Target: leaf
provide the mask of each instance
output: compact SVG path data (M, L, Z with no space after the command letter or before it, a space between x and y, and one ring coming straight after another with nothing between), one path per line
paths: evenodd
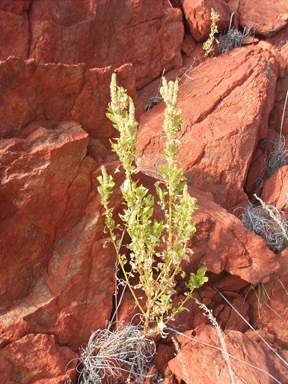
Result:
M201 277L204 277L206 273L207 269L207 267L202 267L197 270L197 275ZM208 277L207 280L208 282Z
M183 190L183 189L186 184L186 182L183 182L179 184L175 187L175 189L177 193Z

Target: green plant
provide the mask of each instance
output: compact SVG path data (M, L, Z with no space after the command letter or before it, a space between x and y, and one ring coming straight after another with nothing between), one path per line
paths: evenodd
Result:
M133 102L124 89L116 85L116 75L113 74L111 84L111 103L108 109L107 117L113 122L113 126L120 132L120 137L111 142L113 151L117 153L125 172L125 180L121 188L125 207L124 212L121 216L122 223L121 227L116 225L113 218L113 208L109 204L109 198L114 186L113 175L108 175L104 166L102 166L102 175L98 178L100 185L98 189L106 214L105 224L110 234L110 240L113 244L126 282L142 315L143 321L143 334L148 337L158 333L163 334L167 322L173 319L176 314L185 309L184 305L188 298L192 297L193 290L201 286L208 280L205 276L206 267L200 268L196 274L191 274L189 280L186 284L189 289L184 300L176 308L172 308L172 296L174 295L177 275L185 276L180 265L183 259L188 259L192 251L186 246L195 230L195 226L192 220L192 215L196 208L196 200L189 195L188 189L182 169L178 167L175 157L179 152L176 136L182 122L180 115L181 111L177 107L177 100L178 82L169 82L163 77L163 85L160 90L163 99L166 104L165 116L163 126L167 139L166 145L163 152L167 162L167 166L158 168L163 179L155 183L160 206L163 212L164 217L163 221L152 220L154 201L153 195L148 194L148 189L131 178L138 172L135 162L137 135L137 123L135 119L135 110ZM128 232L131 241L126 246L130 255L120 253L121 240L117 239L115 231L120 229ZM136 296L135 289L141 289L146 297L146 303L143 307ZM129 278L136 275L140 278L138 283L135 287L130 284ZM130 272L125 267L126 263L130 264Z
M214 34L218 33L218 29L216 25L217 21L219 21L220 17L219 14L216 13L212 7L211 9L211 21L212 19L211 30L209 36L209 37L205 43L203 44L203 48L205 52L205 58L207 58L212 54L214 50L213 46L214 40L215 40L218 45L219 43L219 41L215 38Z

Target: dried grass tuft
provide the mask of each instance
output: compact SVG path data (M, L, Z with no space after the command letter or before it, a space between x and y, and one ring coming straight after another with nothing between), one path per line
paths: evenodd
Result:
M252 205L250 202L244 209L243 213L241 214L240 218L245 227L250 230L261 236L269 247L275 252L280 252L288 246L288 223L285 217L285 213L274 206L265 204L260 198L254 195L261 205L257 207Z
M270 177L279 169L284 166L288 164L288 151L285 147L285 138L282 134L279 138L279 141L275 144L275 148L271 153L266 159L267 173L268 178L272 178Z
M127 374L139 383L143 383L150 366L149 364L156 351L156 347L154 342L145 338L139 326L129 325L113 332L107 329L94 331L91 335L87 346L83 349L79 360L78 369L80 373L79 383L84 384L93 384L102 383L104 379L111 379L123 376L123 374ZM79 366L82 367L80 372Z
M229 27L226 35L220 35L219 37L219 41L218 48L220 53L222 54L231 50L238 47L242 47L243 41L246 37L250 36L255 35L255 30L257 29L252 27L252 20L251 18L249 27L245 27L242 32L238 30L232 26L232 22L234 14L234 11L231 15L230 20Z

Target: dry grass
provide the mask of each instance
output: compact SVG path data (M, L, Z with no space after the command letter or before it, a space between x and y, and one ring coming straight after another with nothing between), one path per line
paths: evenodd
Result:
M107 329L102 330L98 330L92 333L87 346L82 351L77 369L80 372L79 383L84 384L95 384L102 383L104 379L111 380L127 375L137 381L137 383L142 383L147 376L150 364L149 364L156 351L156 347L154 342L144 338L140 327L132 325L128 325L118 330L113 332Z
M250 203L245 207L243 212L240 217L241 220L245 227L250 230L261 236L269 247L275 252L279 252L286 248L288 244L288 223L285 217L285 213L272 205L267 205L258 197L254 195L259 202L260 202L260 206L254 206Z

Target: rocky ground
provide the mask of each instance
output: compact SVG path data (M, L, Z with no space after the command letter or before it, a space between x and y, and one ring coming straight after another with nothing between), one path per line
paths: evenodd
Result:
M212 310L225 335L226 348L230 354L259 368L255 369L231 358L231 365L236 383L288 383L288 368L249 328L217 291L222 293L240 313L283 358L288 360L288 249L275 254L259 236L245 228L238 217L255 192L265 202L287 212L288 164L267 178L266 160L279 138L285 96L288 86L288 0L249 0L248 9L246 0L3 0L0 5L1 28L0 70L0 381L4 384L63 384L69 374L72 383L76 383L76 366L80 347L87 342L92 331L106 327L113 311L113 296L115 284L115 255L111 246L105 247L104 214L97 190L97 181L102 163L111 174L119 164L115 154L111 152L109 140L115 136L115 130L105 115L110 98L109 87L112 73L116 71L118 80L135 102L139 121L138 156L141 160L140 178L153 194L158 175L157 166L164 162L162 132L164 102L144 109L151 97L156 97L163 69L167 79L180 78L178 100L184 121L179 137L181 144L179 160L188 182L191 195L197 198L199 208L193 217L197 230L190 242L195 254L182 266L188 274L203 266L207 266L209 281L195 296ZM170 337L159 342L151 371L155 376L146 382L209 384L232 382L222 352L178 335L178 352ZM215 55L204 61L203 43L209 37L211 6L221 15L217 30L224 32L234 11L233 26L241 30L251 22L256 29L256 36L245 45L222 54L215 49ZM206 343L221 347L216 330L192 300L173 325L177 330ZM132 297L126 293L119 312L119 320L128 323L136 313ZM112 200L116 216L121 211L120 186L125 178L121 172L116 176L116 190ZM283 118L282 136L288 135L288 107ZM182 297L185 289L184 282L179 281L176 300Z

